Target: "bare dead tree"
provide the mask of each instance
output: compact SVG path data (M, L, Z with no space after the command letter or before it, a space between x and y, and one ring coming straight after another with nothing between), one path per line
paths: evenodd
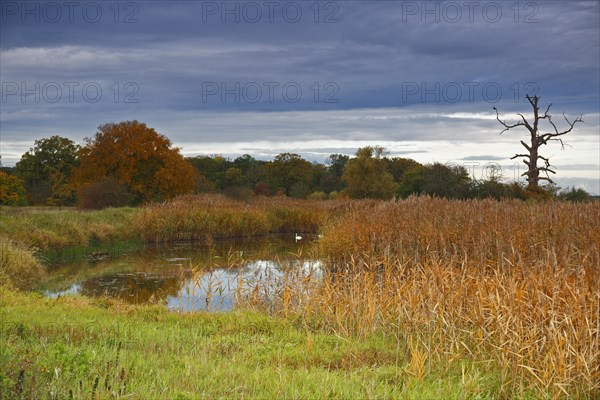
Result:
M560 142L562 150L565 146L562 136L572 131L576 123L583 122L581 115L572 122L562 113L565 120L569 128L560 132L555 124L552 120L552 116L548 113L552 104L549 104L542 116L538 105L540 99L537 95L532 97L527 94L526 98L533 108L533 120L531 124L521 113L516 114L521 117L521 121L514 124L508 124L504 121L500 120L497 107L492 107L496 112L496 118L504 127L500 134L513 128L524 126L530 133L530 145L521 140L520 142L527 150L528 154L517 154L510 159L522 158L529 169L521 175L527 177L528 189L535 189L539 188L539 180L545 180L552 183L554 182L550 178L549 173L556 174L548 158L539 154L539 150L540 146L545 145L552 141ZM553 129L554 132L540 133L539 122L546 119ZM543 161L543 166L538 166L538 159ZM547 176L539 176L542 171Z

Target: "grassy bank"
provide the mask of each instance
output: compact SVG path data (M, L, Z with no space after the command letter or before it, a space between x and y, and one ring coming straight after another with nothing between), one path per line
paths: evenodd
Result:
M3 207L0 213L0 224L2 228L1 236L39 250L58 249L70 246L87 246L94 243L99 243L130 239L135 237L135 233L131 228L132 219L140 210L133 208L124 208L108 209L97 211L82 211L71 208L57 208L35 207L15 208Z
M91 244L128 240L140 240L146 242L165 242L179 240L197 240L264 235L274 233L291 233L300 232L315 233L333 216L339 215L360 202L328 201L304 201L285 198L259 198L246 202L233 200L221 195L200 195L196 196L183 196L164 204L153 204L139 208L113 208L97 211L83 211L71 208L27 207L21 208L3 207L0 213L0 223L3 229L2 236L41 250L58 249L73 246L87 246Z
M495 372L488 364L474 364L467 360L455 360L451 368L440 368L431 363L423 363L416 349L391 337L373 335L366 340L306 330L291 321L249 312L222 314L203 313L183 315L168 312L160 307L133 307L116 302L78 298L45 299L38 296L2 291L0 295L0 315L4 322L0 328L0 398L130 398L135 399L168 398L449 398L494 397L498 390Z

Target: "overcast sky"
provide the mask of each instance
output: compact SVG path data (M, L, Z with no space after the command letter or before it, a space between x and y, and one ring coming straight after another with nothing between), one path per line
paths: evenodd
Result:
M393 154L421 161L465 164L476 178L481 178L483 166L491 162L500 164L509 180L525 170L509 158L522 149L518 141L527 138L525 129L503 133L491 107L497 106L503 119L516 122L516 111L529 115L532 107L523 102L526 93L538 94L544 108L549 102L559 129L564 127L563 111L570 121L582 113L584 122L566 137L567 148L551 143L541 153L550 157L557 170L556 181L562 186L579 186L598 195L600 191L600 17L598 1L475 2L339 1L235 1L29 2L0 1L0 75L2 86L0 121L2 163L10 166L40 138L61 134L81 144L103 123L137 119L169 137L184 155L219 154L232 158L245 153L267 160L282 152L295 152L312 161L322 161L331 153L352 154L363 145L383 145Z

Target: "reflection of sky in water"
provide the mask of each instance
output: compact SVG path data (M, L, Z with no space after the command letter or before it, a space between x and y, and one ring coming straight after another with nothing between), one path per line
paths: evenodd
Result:
M241 290L241 294L258 286L267 294L273 294L284 275L281 264L268 260L258 260L246 263L243 267L236 269L218 269L213 271L201 272L184 282L177 296L167 296L167 305L169 309L185 312L198 310L225 311L232 309L235 301L236 293ZM322 267L320 261L287 260L284 265L287 268L293 268L296 273L292 276L299 277L311 274L315 277L322 277Z
M320 262L301 257L303 245L282 237L250 241L229 241L210 246L194 243L176 243L161 247L145 247L132 252L123 252L98 261L90 262L89 256L58 263L50 270L49 278L45 283L45 294L50 297L79 294L89 296L109 296L134 304L156 303L166 304L169 309L185 312L196 310L224 311L232 309L236 300L236 294L245 295L258 285L265 296L273 295L282 281L311 274L317 278L322 275ZM227 265L235 267L222 268Z
M81 284L77 283L72 285L72 286L65 290L59 291L50 291L48 290L44 291L44 294L49 297L54 298L65 295L73 295L80 294L81 292Z

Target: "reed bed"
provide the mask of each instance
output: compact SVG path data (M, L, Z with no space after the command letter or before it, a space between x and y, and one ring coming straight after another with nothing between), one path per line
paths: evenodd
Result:
M167 203L150 205L141 210L134 221L134 228L141 240L149 242L163 242L179 240L202 240L210 238L257 236L273 233L316 233L330 216L338 215L351 206L352 202L334 201L304 201L285 198L259 198L246 202L233 200L221 195L190 195L179 197Z
M365 257L369 259L392 256L407 261L427 263L430 258L445 260L459 259L466 264L480 266L488 265L504 267L510 265L532 266L549 264L557 268L572 267L576 268L591 267L596 270L599 264L600 230L600 202L577 203L563 202L528 203L516 200L497 201L491 200L476 200L462 201L423 197L412 197L405 201L397 202L382 202L367 209L356 208L323 227L319 247L321 256L335 264Z
M45 269L39 260L36 256L35 251L27 246L9 239L0 236L0 287L5 286L22 290L28 290L34 288L45 275Z
M562 397L599 398L600 391L600 203L526 203L515 201L454 201L426 198L412 198L398 203L381 203L372 207L351 210L328 223L322 230L318 251L325 262L325 276L315 274L301 275L291 270L269 288L259 287L246 291L240 303L292 319L311 329L323 330L345 336L367 337L377 333L394 336L403 352L406 370L422 379L433 366L445 365L449 369L458 362L467 359L486 364L498 378L498 392L501 397Z

